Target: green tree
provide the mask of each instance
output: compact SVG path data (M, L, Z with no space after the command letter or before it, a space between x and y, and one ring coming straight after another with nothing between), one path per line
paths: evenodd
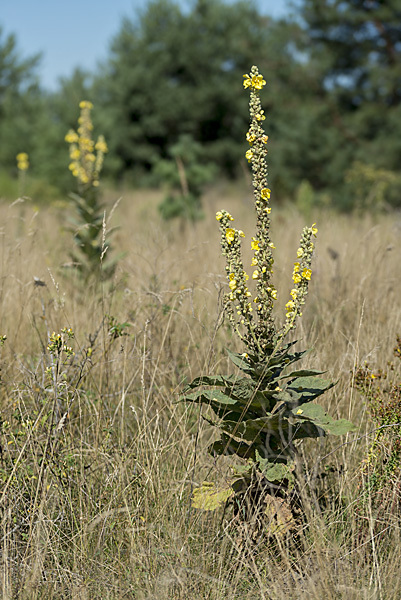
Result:
M245 147L240 142L247 116L247 107L240 89L241 77L257 59L263 66L269 54L270 19L261 16L253 4L243 1L227 4L219 0L198 0L188 12L172 0L156 0L148 5L137 21L125 20L112 46L111 55L96 85L96 97L100 98L109 114L107 137L110 142L110 153L118 156L120 163L114 165L116 174L135 169L150 170L159 159L168 157L169 148L177 143L181 135L188 135L203 146L207 157L229 172L235 171Z
M26 152L31 153L33 143L36 117L41 104L41 95L37 77L35 72L41 56L37 55L21 60L15 36L11 34L7 36L0 26L0 139L4 141L0 146L0 162L1 168L16 174L16 165L15 156L20 152Z
M398 0L303 0L299 10L305 34L297 39L297 48L315 79L315 98L309 105L303 126L305 138L309 140L303 157L304 165L312 176L306 176L316 188L328 188L335 192L345 192L343 185L346 170L355 159L363 164L392 171L398 170L401 158L401 6ZM294 135L300 132L300 127Z

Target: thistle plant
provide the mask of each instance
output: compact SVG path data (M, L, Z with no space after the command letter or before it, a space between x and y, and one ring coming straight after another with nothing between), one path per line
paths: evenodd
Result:
M102 170L105 155L108 150L104 137L100 135L95 143L92 135L93 127L91 116L93 105L90 101L80 101L80 112L77 131L70 129L64 140L69 144L70 162L69 168L72 174L76 178L78 186L78 193L70 194L76 209L76 215L73 232L77 250L71 253L74 264L83 278L87 280L93 275L100 274L104 277L109 277L113 274L117 258L111 261L108 255L107 260L103 260L106 252L110 252L110 239L111 231L106 232L106 226L104 206L100 200L99 193L100 174Z
M286 505L289 490L294 485L294 473L299 441L306 438L316 438L330 434L339 435L353 430L353 425L345 420L334 420L314 400L335 384L318 376L324 372L312 369L292 370L291 365L301 359L308 351L294 351L295 341L288 341L288 334L295 329L305 303L312 274L311 264L317 230L316 224L303 229L293 268L291 289L285 306L286 316L281 326L277 326L272 312L279 296L273 282L274 244L270 235L271 191L267 182L267 166L266 161L268 137L262 128L265 117L260 100L260 92L266 83L255 65L244 78L244 87L250 91L250 125L246 138L250 146L245 155L252 168L254 197L256 213L256 231L250 242L253 253L249 274L245 270L241 253L241 243L245 235L243 231L234 227L232 214L224 210L218 211L216 218L220 225L222 253L226 259L228 290L224 298L224 308L232 328L244 345L244 352L240 354L227 350L230 359L243 374L203 376L197 378L185 387L183 400L206 404L212 408L218 419L207 419L219 430L220 438L209 446L209 451L214 455L235 455L242 460L234 465L232 479L227 487L217 488L207 482L194 493L193 506L201 508L214 509L229 498L233 499L236 514L244 520L270 515L269 531L287 530L292 524L291 502ZM278 497L283 500L279 507L275 503ZM272 527L273 516L277 526Z

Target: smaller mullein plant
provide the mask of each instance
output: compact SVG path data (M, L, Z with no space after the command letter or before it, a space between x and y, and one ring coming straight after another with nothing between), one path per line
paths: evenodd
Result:
M288 528L293 521L290 504L277 506L278 497L284 499L293 485L298 441L307 438L318 438L329 434L340 435L355 429L347 420L334 420L314 400L335 384L318 376L324 372L315 370L293 370L292 365L303 357L307 351L294 351L295 341L287 341L287 336L295 328L305 302L312 273L311 264L317 230L315 224L303 230L292 275L292 286L286 306L286 319L280 327L276 327L272 309L277 300L277 291L272 281L275 247L270 235L270 190L267 183L266 145L268 140L262 126L265 116L261 106L259 94L266 82L254 65L249 75L244 76L244 88L250 90L250 127L246 137L250 147L245 155L252 167L256 217L256 231L251 240L253 255L249 276L245 270L241 255L241 242L246 234L234 227L232 214L222 209L215 216L220 225L222 252L226 259L228 290L224 298L224 307L232 328L246 348L241 354L227 350L229 357L242 374L203 376L196 378L183 391L182 400L206 404L211 407L218 420L209 420L219 432L220 438L209 446L209 451L214 455L235 455L243 460L235 464L233 477L228 486L218 487L206 482L194 492L193 506L213 510L231 497L237 514L243 520L248 521L256 515L269 516L269 532ZM252 281L256 290L252 293L249 286Z
M21 198L24 194L26 189L26 175L29 168L29 158L27 153L22 152L17 154L16 158L17 162L18 176L18 181L19 195Z
M106 233L105 212L99 197L99 183L105 155L108 150L104 137L100 135L95 143L92 136L93 126L91 118L92 103L88 101L80 101L80 112L77 131L70 129L64 140L69 144L70 162L69 169L78 182L78 193L70 194L75 205L77 217L74 221L74 238L77 248L71 255L75 267L86 281L93 275L101 274L103 278L112 276L117 259L111 261L108 255L107 260L103 260L106 252L110 252L110 240L111 230Z

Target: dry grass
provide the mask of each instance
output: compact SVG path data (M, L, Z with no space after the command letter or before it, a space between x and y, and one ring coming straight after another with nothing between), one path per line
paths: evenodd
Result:
M112 222L121 226L114 245L126 255L119 263L113 288L85 289L59 266L67 261L72 236L67 230L67 207L55 207L35 213L33 207L19 204L0 206L1 240L0 332L8 338L0 353L2 383L0 388L2 425L0 462L1 486L1 598L150 599L220 600L226 597L248 599L397 599L401 597L399 522L394 514L377 526L371 504L358 509L358 468L369 444L369 423L362 398L352 389L351 369L367 360L374 365L385 365L401 327L401 281L399 274L401 220L399 216L362 217L316 214L319 229L314 274L307 306L296 335L304 347L313 347L306 364L327 370L339 384L324 398L331 415L349 418L359 426L357 435L308 443L304 457L308 475L330 465L333 472L325 483L325 511L311 502L305 508L307 525L295 544L280 542L251 553L238 543L235 532L226 528L221 515L190 510L191 486L225 474L224 460L214 466L205 449L212 433L196 407L175 403L181 383L203 373L230 370L224 351L225 345L236 346L228 328L220 323L220 297L224 284L224 264L219 255L219 231L213 216L217 209L227 208L250 239L254 218L248 190L222 186L207 194L205 220L193 227L161 223L156 208L161 194L145 191L124 194ZM282 317L289 290L292 267L304 219L289 207L274 211L272 236L276 244L276 277ZM75 333L73 364L62 366L52 383L45 372L51 358L46 350L49 333L71 326ZM130 326L120 338L109 335L109 315ZM46 284L34 286L34 276Z

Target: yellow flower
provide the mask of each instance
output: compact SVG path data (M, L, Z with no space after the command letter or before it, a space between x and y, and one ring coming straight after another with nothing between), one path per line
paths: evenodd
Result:
M295 273L299 272L300 268L300 264L299 262L295 262L294 265L293 273Z
M91 109L93 108L93 104L89 101L82 101L79 103L79 107L82 109Z
M262 88L266 83L266 81L264 80L262 75L257 75L252 76L252 78L247 74L244 75L244 80L243 84L245 89L249 87L251 87L256 90L261 90Z
M230 281L229 284L230 289L233 291L237 288L237 284L235 279L234 279Z
M301 277L298 273L294 273L293 276L293 281L296 283L300 283L301 281Z
M251 262L251 266L256 266L258 263L258 261L256 257L253 257Z
M261 121L265 120L265 118L264 111L262 110L255 114L255 116L256 120Z
M312 232L312 233L316 238L316 235L318 231L317 226L316 228L316 223L314 223L311 228Z
M78 135L74 130L70 129L68 133L66 134L65 139L66 142L71 144L79 142L78 141Z
M297 253L297 257L300 258L303 256L304 252L302 248L298 248Z
M262 75L252 76L252 87L257 90L261 90L266 83L266 81L264 80Z
M268 188L263 188L261 191L261 197L263 200L267 200L270 199L271 194L271 190Z
M266 144L268 140L269 139L267 135L263 135L261 139L264 144Z
M104 136L99 136L99 137L95 146L95 149L100 152L104 154L108 152L108 148L104 138Z
M273 288L272 288L270 292L270 294L273 299L277 299L277 290Z
M70 150L70 157L72 160L76 160L80 158L81 154L80 150L76 147L72 147Z
M235 237L235 230L232 228L227 228L226 231L226 238L229 244L230 244L234 241Z
M223 218L223 213L220 211L219 210L216 214L216 220L219 221Z
M255 134L254 134L249 131L248 131L246 135L246 137L247 141L251 144L255 141L256 137Z
M248 74L244 74L244 79L243 84L245 89L246 89L252 85L252 80L249 76Z
M245 238L245 235L243 231L241 230L238 231L239 236Z
M294 307L295 309L295 305L294 301L290 301L285 305L287 312L293 311Z
M293 301L294 299L295 301L298 296L298 290L294 288L294 289L291 290L290 294L293 299Z
M271 248L274 249L276 249L276 247L275 247L273 242L271 242L267 245Z
M268 214L270 214L272 209L270 208L272 207L267 207L263 210Z
M256 240L256 238L252 238L251 247L252 250L259 250L259 241Z
M312 271L311 269L306 268L302 270L302 275L305 279L309 280L311 279Z
M248 161L249 162L250 162L253 156L253 152L250 148L246 153L245 156Z
M252 279L256 280L259 279L259 271L257 270L255 270L252 275Z
M26 171L29 167L28 153L20 153L16 156L17 164L17 168L21 171Z

